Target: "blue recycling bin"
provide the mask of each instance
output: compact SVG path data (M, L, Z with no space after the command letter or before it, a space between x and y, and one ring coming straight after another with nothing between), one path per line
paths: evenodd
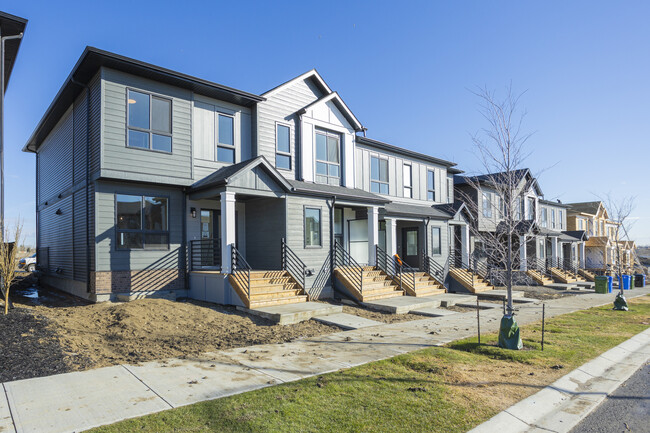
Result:
M646 275L644 274L635 274L634 279L634 286L637 287L645 287L646 283Z
M619 289L622 285L624 291L625 290L630 290L631 286L630 288L631 276L629 275L623 275L619 276Z

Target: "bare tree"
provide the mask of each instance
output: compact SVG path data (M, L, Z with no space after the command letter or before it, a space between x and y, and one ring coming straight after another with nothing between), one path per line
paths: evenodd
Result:
M0 288L4 302L4 315L8 314L10 289L15 278L17 262L16 258L21 238L22 230L22 223L18 220L13 228L9 229L2 223L2 239L0 239Z
M518 253L517 244L512 240L533 230L533 224L526 224L522 194L530 188L530 181L522 182L527 177L524 162L529 155L525 145L531 135L522 131L522 123L526 113L520 110L519 105L523 93L515 95L510 84L503 99L498 98L495 92L482 87L473 92L480 100L480 111L488 126L482 129L472 137L475 149L485 174L466 178L469 189L459 194L473 214L487 216L492 227L480 227L474 223L470 225L471 233L475 240L482 244L482 256L489 262L503 266L505 284L507 292L507 307L506 316L511 319L514 313L512 297L512 290Z

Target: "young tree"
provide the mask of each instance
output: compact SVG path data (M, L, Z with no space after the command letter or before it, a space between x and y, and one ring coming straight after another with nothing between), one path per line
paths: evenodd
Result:
M615 268L615 273L619 280L619 291L614 302L614 308L618 310L628 310L628 306L625 298L622 277L624 273L623 262L623 247L621 242L625 239L630 240L628 233L631 228L632 223L629 217L633 211L635 206L635 197L625 197L618 200L609 193L601 200L605 205L609 218L614 224L614 244L615 248L614 252L616 261Z
M488 262L502 265L504 269L503 275L507 293L507 310L501 322L499 346L520 349L522 345L514 315L512 292L518 252L516 240L522 235L528 234L534 226L526 224L521 193L526 192L531 185L527 183L522 186L522 180L526 179L526 172L523 164L528 155L525 145L531 135L522 131L522 124L525 114L518 106L523 94L513 95L512 86L508 86L504 98L498 98L496 93L485 88L480 88L473 93L480 99L480 113L487 122L487 126L471 137L478 157L486 175L466 178L471 190L476 192L476 201L470 197L462 197L474 214L485 212L493 215L494 226L487 230L474 224L470 226L472 236L483 245L483 253ZM478 205L483 191L487 188L496 192L496 199L489 203Z
M17 262L16 258L21 238L22 228L22 224L19 220L11 230L2 223L2 239L0 239L0 289L4 302L4 315L8 314L9 302L10 288L15 278L16 272Z

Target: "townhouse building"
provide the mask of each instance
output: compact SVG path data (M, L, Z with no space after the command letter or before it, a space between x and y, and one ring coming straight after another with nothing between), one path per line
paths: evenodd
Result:
M461 173L454 163L366 137L366 129L336 91L313 69L259 96L88 46L23 149L36 154L36 186L38 260L44 283L94 301L141 295L182 296L250 308L333 296L337 292L363 300L394 296L433 294L444 290L443 268L450 250L466 256L469 250L468 212L454 198L453 176ZM395 273L410 272L403 285L396 285ZM398 271L392 259L397 253L403 265Z

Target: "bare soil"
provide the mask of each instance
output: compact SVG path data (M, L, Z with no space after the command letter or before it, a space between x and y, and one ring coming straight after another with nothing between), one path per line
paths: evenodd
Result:
M322 301L334 305L343 305L343 313L354 315L384 323L395 323L425 319L426 317L421 315L406 313L408 314L394 314L370 309L355 305L344 303L334 300Z

